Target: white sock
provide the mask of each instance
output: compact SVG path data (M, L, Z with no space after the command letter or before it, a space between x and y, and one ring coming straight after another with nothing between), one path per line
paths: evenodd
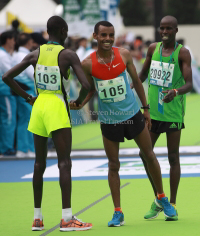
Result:
M70 208L64 208L66 209L62 209L62 219L65 219L63 220L67 222L72 219L72 209Z
M41 208L34 208L34 219L38 219L42 220L42 213Z

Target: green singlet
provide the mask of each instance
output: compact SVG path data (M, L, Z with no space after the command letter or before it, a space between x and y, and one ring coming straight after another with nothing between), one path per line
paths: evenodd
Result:
M163 106L164 110L162 115L158 110L159 98L159 91L162 87L164 92L166 90L177 89L181 87L185 84L184 78L180 69L179 64L178 58L180 50L183 45L179 44L178 45L175 50L170 62L170 56L166 57L162 57L162 65L160 59L160 55L161 41L156 46L155 50L152 57L151 65L148 76L148 86L149 84L148 93L148 101L150 105L150 113L151 119L168 122L177 122L184 123L185 108L186 100L186 95L180 95L176 97L169 103L164 103Z

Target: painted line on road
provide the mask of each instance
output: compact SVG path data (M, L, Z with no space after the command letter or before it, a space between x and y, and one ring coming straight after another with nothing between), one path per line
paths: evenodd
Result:
M77 216L84 212L98 203L105 199L111 195L111 193L110 193L106 195L94 202L86 207L75 214ZM55 226L44 233L39 236L45 236L49 234L59 227L61 225L59 224ZM124 188L125 187L131 183L129 182L125 184L120 187L120 189Z

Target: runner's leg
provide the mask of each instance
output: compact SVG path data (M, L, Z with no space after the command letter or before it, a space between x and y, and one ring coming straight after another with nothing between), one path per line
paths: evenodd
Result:
M102 134L103 138L104 148L107 155L109 161L108 165L109 169L108 176L108 180L110 188L113 201L114 205L115 208L120 207L120 183L119 170L120 166L119 157L119 142L114 142L109 140L105 137Z
M139 154L143 162L146 172L152 186L155 196L157 196L157 191L154 183L152 178L150 174L147 166L147 162L145 160L144 155L140 149L140 153ZM154 148L156 142L160 135L161 134L155 134L157 133L150 132L150 135L152 143L152 147Z
M72 138L71 133L71 128L64 128L52 132L52 137L56 150L58 158L58 166L60 174L60 180L59 178L62 197L62 207L63 209L67 208L71 208L71 161L70 157L71 149Z
M168 156L170 167L170 187L171 193L170 198L170 202L175 204L176 202L176 197L179 183L180 179L181 172L180 168L179 149L181 133L181 130L173 132L169 132L165 135L167 135L167 142L168 152Z
M152 146L150 135L148 130L146 126L145 127L141 133L134 139L140 149L144 155L143 157L146 163L147 163L147 167L150 175L156 188L158 194L159 192L159 194L163 193L162 179L161 174L160 166L153 151Z
M35 208L41 208L42 197L43 185L43 176L46 166L47 148L47 138L45 137L39 136L34 134L34 140L35 148L36 158L34 166L33 183L34 198L34 202Z

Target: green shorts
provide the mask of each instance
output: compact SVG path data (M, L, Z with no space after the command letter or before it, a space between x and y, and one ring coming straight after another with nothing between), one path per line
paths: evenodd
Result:
M52 137L52 133L51 132L59 129L66 128L71 128L70 115L69 117L68 110L68 105L61 94L40 94L36 100L33 106L29 123L28 128L29 131L40 136L47 137Z

